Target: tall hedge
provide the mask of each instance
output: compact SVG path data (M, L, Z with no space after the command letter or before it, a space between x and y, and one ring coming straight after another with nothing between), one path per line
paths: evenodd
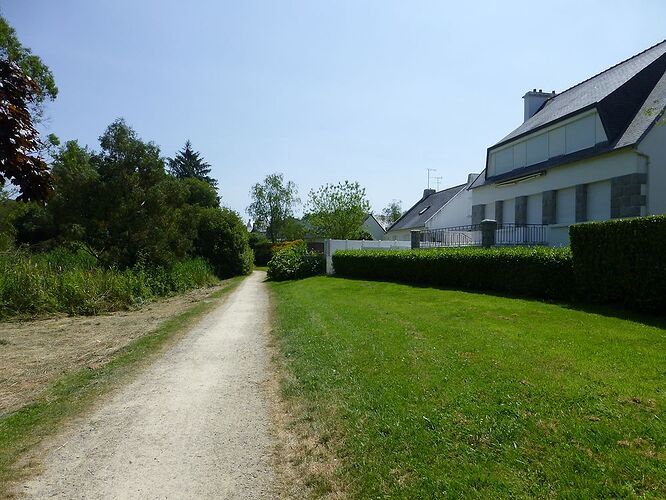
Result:
M441 286L451 288L509 293L541 298L558 299L570 299L574 291L573 268L570 250L543 247L484 248L402 250L359 250L337 251L332 257L336 274L352 277Z
M645 217L580 224L570 227L570 237L576 283L581 299L586 301L602 303L614 303L645 311L666 311L666 216L649 216Z

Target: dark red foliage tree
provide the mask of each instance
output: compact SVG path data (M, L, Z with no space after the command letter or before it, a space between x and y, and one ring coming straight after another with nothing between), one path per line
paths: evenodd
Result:
M28 201L46 201L52 189L51 175L46 163L38 154L41 144L39 135L33 124L29 106L38 101L40 94L40 88L33 80L24 74L16 63L3 59L0 62L0 186L9 180L19 188L20 194L17 199Z

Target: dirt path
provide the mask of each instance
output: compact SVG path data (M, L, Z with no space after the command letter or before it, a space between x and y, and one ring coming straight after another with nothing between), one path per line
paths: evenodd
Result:
M267 365L268 298L263 272L256 272L243 282L224 304L205 318L180 342L134 381L115 394L90 415L75 423L48 447L43 460L44 473L19 488L19 492L31 498L57 497L68 498L272 498L274 475L270 462L273 448L267 404L261 386L268 376Z

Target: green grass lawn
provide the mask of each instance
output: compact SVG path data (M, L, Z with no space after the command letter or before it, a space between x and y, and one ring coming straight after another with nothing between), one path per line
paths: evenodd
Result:
M276 335L288 372L283 382L285 397L302 410L298 418L317 431L320 442L332 448L339 460L336 477L354 497L532 497L594 498L603 497L666 497L666 321L627 319L570 309L560 305L496 296L385 283L318 277L300 281L271 284L276 306Z

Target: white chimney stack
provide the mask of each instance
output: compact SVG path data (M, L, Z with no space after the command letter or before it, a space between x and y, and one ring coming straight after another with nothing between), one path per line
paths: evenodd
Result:
M523 97L524 101L524 121L526 121L534 115L546 101L556 95L555 90L551 93L543 92L542 89L533 89L532 91L528 91Z

